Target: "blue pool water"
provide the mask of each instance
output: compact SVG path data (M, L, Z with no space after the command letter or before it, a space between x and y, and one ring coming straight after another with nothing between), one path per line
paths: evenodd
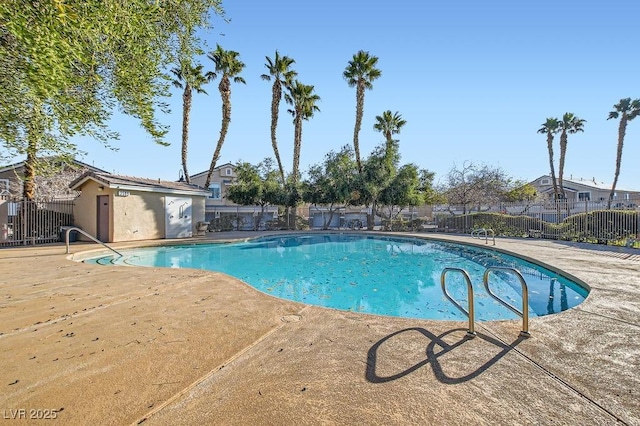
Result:
M440 276L445 267L462 268L470 274L474 289L476 319L481 321L517 318L516 315L490 297L483 288L482 277L487 267L498 266L516 268L524 277L529 289L530 317L556 313L571 308L582 302L589 293L586 289L566 278L540 266L516 257L490 250L467 245L412 238L351 234L321 234L313 233L259 238L243 242L181 245L123 250L124 257L108 256L88 261L100 264L119 264L154 267L195 268L222 272L240 279L263 292L277 297L341 310L421 319L467 319L443 295L440 284ZM521 283L514 274L493 271L490 276L491 290L516 307L522 307ZM461 273L447 274L447 290L464 307L467 303L466 285Z

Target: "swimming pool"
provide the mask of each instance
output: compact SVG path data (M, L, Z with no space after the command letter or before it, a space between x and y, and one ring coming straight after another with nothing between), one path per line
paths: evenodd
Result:
M519 258L492 250L462 244L414 238L365 234L315 233L263 237L241 242L178 245L122 250L124 257L108 256L86 260L98 264L202 269L222 272L240 279L262 292L281 298L341 310L422 319L467 319L443 295L440 284L441 273L445 267L462 268L470 274L474 289L476 319L480 321L518 318L515 314L489 296L482 285L483 275L487 268L497 266L515 268L524 276L529 289L529 315L534 316L553 314L576 306L586 298L588 291L578 284L563 276L541 266ZM498 272L491 275L491 290L516 307L522 304L521 287L516 275ZM467 289L461 273L447 276L447 290L464 307L467 302Z

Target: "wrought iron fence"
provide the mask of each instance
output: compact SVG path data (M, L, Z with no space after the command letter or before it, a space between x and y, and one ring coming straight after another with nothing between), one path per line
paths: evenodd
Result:
M442 232L455 232L468 233L477 228L491 228L498 236L509 236L539 238L618 245L640 248L640 199L610 202L606 201L573 201L514 203L500 203L489 205L469 207L442 205L433 207L434 230Z
M640 199L610 202L606 201L499 203L471 206L438 205L428 206L418 218L412 210L387 224L382 219L379 229L469 233L475 229L490 228L498 236L524 237L587 242L640 248ZM0 247L55 242L61 241L61 227L73 226L73 200L50 201L46 202L14 200L0 194ZM214 230L255 229L253 215L241 221L238 214L226 214L209 221ZM258 229L283 229L284 225L275 218L271 221L266 220Z
M3 195L0 199L0 246L10 246L48 243L61 241L61 227L73 225L73 200L65 200L41 202L36 201L13 200Z

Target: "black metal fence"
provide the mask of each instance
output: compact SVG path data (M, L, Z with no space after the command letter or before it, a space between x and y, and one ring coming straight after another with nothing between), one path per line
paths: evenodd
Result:
M65 200L41 202L36 201L13 200L3 196L0 200L0 247L48 243L61 241L61 227L73 225L73 210L74 204L73 200Z
M485 228L493 230L496 236L507 236L541 238L626 246L640 248L640 199L609 203L605 201L596 202L584 201L574 202L568 201L528 203L502 203L492 206L479 206L470 211L459 206L434 206L433 222L433 230L441 232L454 232L469 233L475 229Z
M409 215L400 215L395 219L381 220L381 226L377 229L468 233L481 228L490 229L498 236L540 238L626 246L640 248L640 199L609 203L605 201L501 203L491 205L467 206L437 205L431 206L418 218L412 211ZM0 247L57 242L61 240L61 228L74 225L73 200L50 201L46 202L15 200L0 195ZM237 214L221 214L210 220L210 230L255 229L256 216L250 214L245 218ZM257 229L286 229L281 217L276 218L272 214L264 216ZM297 218L306 221L310 221L310 218Z

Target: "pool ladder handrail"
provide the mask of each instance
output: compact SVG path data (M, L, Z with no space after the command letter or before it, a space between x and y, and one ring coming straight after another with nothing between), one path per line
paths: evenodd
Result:
M522 329L519 334L524 337L529 337L530 335L528 328L529 313L528 298L528 287L524 278L520 272L516 269L508 267L493 266L487 268L483 276L483 282L485 289L491 297L515 313L522 318ZM489 284L489 277L491 272L495 272L500 271L513 273L519 279L522 290L522 310L519 310L491 291Z
M69 254L69 236L71 231L76 231L84 235L93 241L104 246L105 247L120 256L124 256L122 254L107 244L99 240L91 235L85 231L77 227L68 227L65 231L65 237L66 253Z
M490 228L479 228L471 231L471 237L481 239L481 235L479 234L484 234L485 242L487 245L488 243L488 232L491 232L492 237L493 241L493 245L495 246L495 232Z
M469 274L464 269L447 267L449 268L444 268L441 274L441 284L442 290L446 298L455 306L468 317L468 324L467 337L472 338L476 336L475 327L475 319L473 291L473 286ZM468 300L468 310L464 309L448 292L445 284L447 272L458 272L462 274L467 284Z

